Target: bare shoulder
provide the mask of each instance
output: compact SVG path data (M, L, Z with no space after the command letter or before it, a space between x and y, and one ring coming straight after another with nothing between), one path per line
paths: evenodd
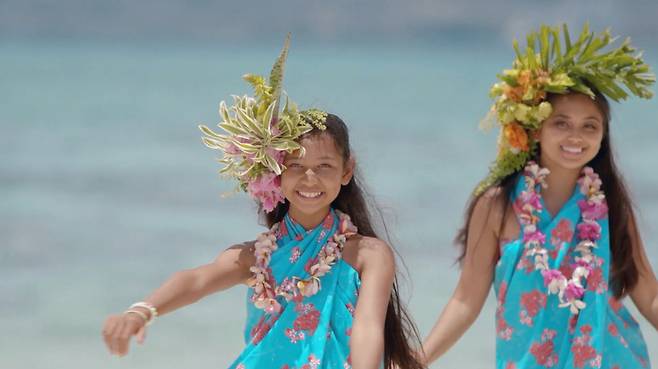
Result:
M221 252L217 257L216 262L231 262L236 263L238 267L249 269L255 262L254 249L255 240L250 240L252 241L247 241L237 244L231 246Z
M370 266L387 267L394 268L395 260L395 256L391 247L384 241L377 238L359 235L355 235L347 240L343 253L344 260L353 266L356 270L360 272L365 268Z
M489 189L477 199L470 220L472 222L481 222L482 224L486 224L493 229L497 229L500 224L502 223L504 214L508 214L510 213L506 207L510 206L506 200L506 195L501 187L496 186Z
M243 251L249 251L253 253L254 250L255 240L251 240L249 241L245 241L241 243L237 244L235 244L227 248L227 250L238 250L242 252Z
M487 189L477 201L475 206L475 210L503 210L502 208L505 204L505 195L502 188L498 186Z

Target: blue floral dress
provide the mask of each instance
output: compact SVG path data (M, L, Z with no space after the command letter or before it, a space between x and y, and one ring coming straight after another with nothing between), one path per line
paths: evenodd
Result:
M305 297L299 296L289 301L278 296L277 300L281 305L281 310L277 313L269 313L254 306L251 298L253 290L249 289L247 301L247 318L245 332L246 347L230 367L238 369L295 369L350 368L349 340L360 283L358 273L347 263L340 258L326 275L321 277L321 288L315 295ZM279 225L276 235L277 250L273 253L270 262L271 272L278 286L286 277L296 276L303 279L309 277L308 269L315 261L320 250L337 230L339 223L337 214L332 210L323 223L311 230L306 230L287 215Z
M500 369L570 368L599 368L622 369L650 368L650 364L645 343L637 323L621 302L615 299L607 283L610 270L610 253L608 219L604 217L598 221L601 230L600 237L593 252L598 263L586 278L585 290L582 300L587 306L574 315L568 307L561 307L557 294L548 294L542 275L536 268L524 245L523 237L501 245L501 256L495 270L494 286L497 298L496 321L496 367ZM577 187L573 194L560 211L553 218L545 209L540 212L537 226L546 236L549 268L559 270L566 276L571 275L575 248L579 241L576 226L581 218L581 209L577 203L585 197ZM513 198L515 212L519 215L519 195L527 188L522 176L518 183Z

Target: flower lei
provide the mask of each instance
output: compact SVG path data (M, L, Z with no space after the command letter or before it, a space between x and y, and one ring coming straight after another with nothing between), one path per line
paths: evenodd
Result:
M299 111L296 105L286 97L284 107L280 109L282 97L282 84L285 61L287 57L290 39L288 34L284 47L272 68L268 82L261 76L249 74L242 77L254 88L254 96L233 96L234 102L229 108L223 100L220 104L219 111L222 121L217 125L227 133L220 135L204 125L198 126L205 136L201 139L206 146L223 152L223 158L218 161L225 166L219 172L225 176L235 178L238 182L238 189L246 192L259 202L265 212L270 212L280 203L285 202L280 187L280 175L285 168L283 163L286 153L304 149L297 141L299 137L315 128L324 130L327 113L316 109Z
M597 221L607 216L607 206L599 177L590 167L585 167L578 182L581 191L587 198L578 202L582 219L576 227L580 241L574 250L581 255L575 257L571 266L573 271L571 277L567 278L560 270L550 268L548 264L548 253L545 247L546 235L536 227L539 220L538 215L543 208L540 199L539 189L546 186L545 178L549 173L549 169L541 168L535 163L531 161L525 167L524 178L526 185L526 190L521 192L518 198L518 209L520 222L523 226L523 242L526 249L526 256L534 259L535 270L539 270L543 276L544 284L548 289L548 294L557 294L560 302L559 307L569 307L572 314L577 314L587 305L582 301L585 291L581 279L586 279L597 264L597 258L592 252L601 236L601 227Z
M501 128L498 140L498 153L488 175L476 188L475 194L479 195L505 177L523 168L537 148L535 134L543 122L552 112L552 106L546 99L549 93L558 94L577 92L595 97L593 89L615 101L626 99L630 93L642 98L651 98L653 94L649 86L655 82L655 76L649 72L649 66L644 63L641 53L637 53L628 40L612 50L603 50L615 41L608 30L597 35L590 31L586 23L578 39L572 41L566 23L562 28L562 41L559 27L542 26L538 32L530 32L527 37L527 47L523 51L514 40L515 59L511 68L498 75L499 82L491 86L490 95L495 101L489 113L481 123L482 129L489 129L497 123Z
M323 246L318 254L317 259L308 269L309 277L304 279L296 276L290 278L286 277L278 287L269 265L272 254L277 248L276 235L280 223L274 224L269 231L259 235L255 244L255 254L256 260L255 265L251 267L252 277L248 280L247 285L254 290L251 300L257 308L262 309L269 313L277 313L281 310L281 306L275 297L280 296L289 301L295 298L313 296L322 288L320 278L329 272L334 264L342 258L342 251L347 238L357 233L357 229L351 221L349 216L337 210L339 220L339 226L331 239Z

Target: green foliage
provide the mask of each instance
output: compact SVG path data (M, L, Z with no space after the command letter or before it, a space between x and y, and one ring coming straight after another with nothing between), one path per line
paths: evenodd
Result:
M631 46L629 38L614 48L615 38L611 37L609 29L595 35L586 23L579 36L573 42L566 24L559 27L540 26L539 31L529 33L526 38L525 50L514 40L513 45L516 56L512 68L498 75L499 83L494 84L490 91L490 96L496 100L491 111L495 113L501 127L507 124L518 123L526 132L528 137L532 137L534 132L540 128L543 121L550 115L552 108L545 99L548 92L562 94L572 91L594 96L593 88L614 101L625 100L631 94L647 99L653 96L650 86L655 82L655 76L643 59L641 53ZM529 151L517 150L511 147L509 142L503 138L499 140L498 157L491 167L488 175L477 187L475 193L480 194L488 188L497 184L505 177L521 169L532 155L536 145L532 141Z
M561 28L564 41L564 52L560 38L560 27L550 27L543 24L538 32L531 32L527 37L527 48L524 54L517 52L516 69L525 69L534 70L538 68L548 72L552 80L546 87L547 92L565 93L568 89L593 96L592 87L614 101L624 100L630 95L623 87L627 88L630 93L642 98L651 98L653 94L649 87L655 82L655 78L639 52L630 45L630 40L626 39L622 44L606 51L617 40L611 36L609 29L597 34L589 30L589 24L585 24L581 33L573 44L567 26L565 23ZM565 76L574 84L570 86ZM564 78L554 78L560 74Z

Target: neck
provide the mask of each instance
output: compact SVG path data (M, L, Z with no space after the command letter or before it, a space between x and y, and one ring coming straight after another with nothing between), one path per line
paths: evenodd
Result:
M330 207L327 207L312 213L306 213L301 211L295 207L291 206L288 212L289 216L296 222L301 225L304 229L308 230L313 229L323 222L330 210Z
M561 207L571 196L581 173L581 169L571 169L560 167L544 161L540 160L541 167L546 168L550 171L550 173L545 180L547 188L542 189L542 195L550 213L555 214Z

